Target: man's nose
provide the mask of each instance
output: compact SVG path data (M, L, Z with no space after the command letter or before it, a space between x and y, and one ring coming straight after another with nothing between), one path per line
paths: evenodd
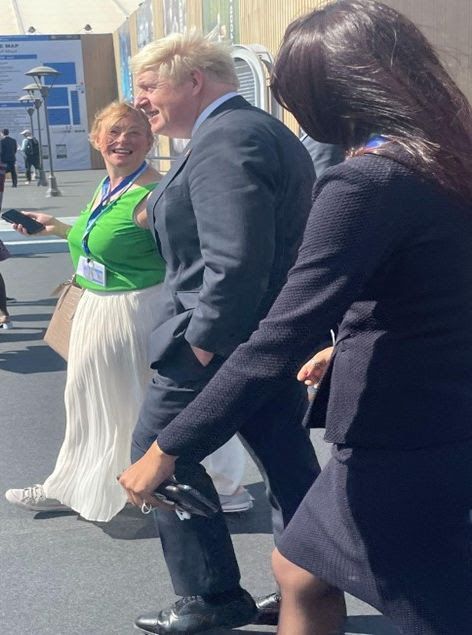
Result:
M135 108L141 107L145 100L144 95L142 91L138 89L134 97L134 101L133 104Z

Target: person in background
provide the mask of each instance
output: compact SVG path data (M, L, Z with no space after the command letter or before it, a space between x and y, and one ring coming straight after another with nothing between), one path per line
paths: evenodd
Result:
M2 137L0 140L0 160L5 166L5 172L11 174L12 183L12 187L17 188L16 153L18 148L16 140L9 136L9 129L5 128L2 131Z
M157 315L158 325L150 340L153 374L133 437L133 471L125 471L120 479L134 504L144 502L134 493L133 476L148 462L155 463L156 437L201 391L231 352L251 335L277 295L296 256L310 204L314 173L309 155L292 132L278 120L251 105L237 93L238 83L233 59L226 45L208 40L196 32L170 35L147 45L134 57L133 66L136 77L136 105L147 114L154 133L191 140L149 201L148 208L167 267ZM176 515L157 511L156 515L165 556L176 594L182 596L172 607L137 617L136 625L146 633L196 632L218 626L232 628L259 618L253 598L240 587L240 574L226 523L221 512L208 519L193 517L182 522ZM320 470L308 434L301 424L307 401L302 387L294 381L281 384L277 395L268 402L257 401L257 411L248 417L240 431L265 476L274 513L276 540ZM198 461L178 461L175 472L177 479L195 488L214 501L218 500L211 480ZM286 474L292 475L288 487Z
M302 130L301 129L300 140L309 153L311 157L315 171L316 178L320 178L328 167L341 163L345 158L345 153L342 147L337 144L328 144L319 142L313 139Z
M107 522L126 505L126 497L115 477L128 464L132 430L141 405L150 372L147 357L147 340L154 326L160 287L165 271L164 263L158 254L147 223L146 200L162 177L145 160L154 139L147 118L139 111L124 103L114 102L96 114L89 140L103 157L108 176L100 183L89 204L72 227L47 214L28 212L29 215L45 225L44 235L53 234L67 239L76 275L76 282L85 289L76 311L71 334L65 393L66 421L65 437L52 473L43 483L20 489L11 489L6 492L8 502L33 511L52 511L72 509L88 520ZM21 226L14 226L18 230L25 233Z
M12 325L11 319L8 311L7 304L8 299L6 292L5 281L0 273L0 329L5 330L10 329ZM5 176L5 167L0 161L0 209L2 201ZM11 254L5 244L0 239L0 262L9 258Z
M330 361L319 362L317 377L325 369L319 390L306 419L310 426L326 425L325 439L332 444L332 455L287 526L273 554L273 568L282 593L278 635L332 635L344 632L345 608L343 592L350 593L388 616L401 633L412 635L453 635L470 633L472 621L472 329L472 110L421 31L393 8L373 0L338 0L295 20L288 26L275 64L272 85L276 99L293 113L307 134L322 142L342 145L350 158L326 171L315 185L312 207L297 260L271 310L247 343L241 344L197 398L156 436L153 458L137 472L133 464L122 477L134 501L156 504L151 493L182 462L198 461L246 424L262 403L271 402L309 356L321 335L339 322L339 330ZM264 427L254 418L253 435ZM274 429L273 438L284 448L283 440ZM286 486L293 476L286 470Z
M86 347L82 353L75 347L80 359L69 359L66 393L67 424L66 438L53 473L44 483L20 489L9 489L6 495L9 502L33 511L58 511L72 508L88 520L109 521L122 508L127 499L114 478L128 461L131 428L137 417L143 382L147 379L149 371L142 348L150 329L158 289L153 285L139 290L129 291L133 286L160 280L164 275L164 266L148 231L144 202L161 177L149 167L125 190L91 232L91 240L100 234L99 257L115 270L106 288L99 289L96 284L78 276L79 283L89 289L78 310L75 322L83 321L82 306L91 303L87 313L96 309L97 313L92 322L99 326L89 347L97 346L96 386L92 386L92 375L87 380L86 373L93 348ZM144 163L149 135L148 121L141 113L123 104L113 103L97 116L91 135L92 144L102 153L112 185L128 177L127 171L139 163ZM205 459L219 495L223 511L230 513L247 511L253 505L251 495L241 485L245 462L245 450L236 436ZM80 264L79 236L87 217L99 200L98 189L93 200L72 229L49 215L29 214L47 226L45 232L67 237L75 265ZM130 399L122 402L115 400L112 385L121 385L125 395L127 383L131 392ZM132 318L141 323L135 334L131 332L125 337L119 332ZM105 319L107 310L116 304L120 309L110 326L100 320ZM95 445L104 430L110 434L110 446ZM90 421L77 447L72 440L83 427L82 420ZM108 330L112 324L118 330L108 347L98 343L109 341ZM5 302L5 315L0 317L1 328L11 328ZM116 361L112 375L101 366L110 364L113 357ZM80 402L80 390L91 394L84 404ZM74 340L82 341L86 332L74 333ZM120 359L127 356L125 347L129 347L129 361L125 365ZM118 323L122 310L131 314ZM139 199L139 212L129 207ZM126 247L129 257L116 254ZM113 239L107 239L103 231L109 231ZM109 380L98 378L101 371ZM140 271L148 265L149 272ZM109 138L113 149L106 144Z
M21 145L21 152L23 153L25 164L25 169L26 183L30 185L32 177L32 173L31 169L34 167L35 171L40 169L40 148L38 140L33 136L30 130L26 129L21 132L24 138Z
M237 513L249 511L253 506L253 498L249 492L242 484L244 476L246 464L246 452L238 436L234 435L226 444L204 459L202 463L206 471L211 478L214 486L218 494L223 513Z

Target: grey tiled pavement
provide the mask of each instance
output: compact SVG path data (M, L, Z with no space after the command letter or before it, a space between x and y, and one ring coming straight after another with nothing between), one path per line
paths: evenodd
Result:
M0 635L131 635L133 618L138 612L168 605L174 598L152 522L129 507L108 524L84 522L74 514L29 513L9 505L1 495L0 503ZM64 243L22 239L0 220L0 237L10 244L14 257L0 264L9 295L17 298L10 308L16 328L0 333L0 490L42 482L52 469L64 432L64 409L62 399L65 377L65 364L41 341L54 301L48 296L51 290L72 271ZM260 477L252 462L248 461L245 480L256 501L254 509L247 513L233 515L228 520L241 569L243 585L253 594L260 595L273 589L269 560L272 544L269 513ZM62 217L74 217L86 202L103 171L59 172L56 177L63 197L45 198L46 188L23 185L23 177L16 191L6 184L3 208L41 209ZM361 635L395 635L396 631L370 607L352 598L348 598L349 618L346 633ZM256 633L275 632L273 628L246 627L229 631L213 631L214 635L249 632ZM326 460L329 450L317 434L313 439L322 462Z

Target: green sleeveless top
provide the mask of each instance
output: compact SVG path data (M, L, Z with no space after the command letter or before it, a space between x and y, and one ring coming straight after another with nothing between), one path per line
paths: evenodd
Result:
M134 210L146 195L158 185L154 183L131 188L110 204L105 212L98 219L88 236L88 247L91 253L89 257L106 266L106 286L103 287L76 274L77 283L84 288L100 291L123 291L141 289L157 284L165 278L165 264L158 251L150 231L137 226L134 220ZM75 270L77 270L80 255L86 257L82 247L82 238L92 211L91 206L101 188L101 182L92 200L82 212L70 231L67 238L70 252Z

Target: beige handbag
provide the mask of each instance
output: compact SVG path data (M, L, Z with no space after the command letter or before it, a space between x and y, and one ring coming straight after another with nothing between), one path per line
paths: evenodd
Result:
M48 327L44 336L44 341L56 352L66 360L68 359L69 343L73 319L79 302L85 290L75 283L75 279L73 279L61 285L62 289Z

